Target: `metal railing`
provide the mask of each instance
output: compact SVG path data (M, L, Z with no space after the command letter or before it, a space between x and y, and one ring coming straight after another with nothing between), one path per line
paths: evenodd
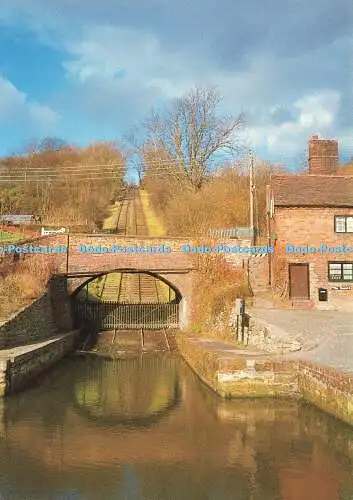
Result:
M237 227L232 228L209 229L208 234L210 237L225 238L232 238L239 239L246 238L250 239L254 236L254 231L249 227Z
M162 304L148 303L129 303L107 302L93 302L87 301L83 302L75 301L73 305L74 321L76 326L87 324L87 322L98 325L99 330L122 329L138 329L142 328L149 329L159 329L169 327L173 327L177 328L179 325L179 303L166 303Z

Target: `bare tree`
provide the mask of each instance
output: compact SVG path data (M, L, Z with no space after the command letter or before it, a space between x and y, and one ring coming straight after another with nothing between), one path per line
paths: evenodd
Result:
M217 153L226 152L236 153L238 144L239 133L244 123L243 114L236 117L218 117L216 111L221 99L215 88L200 88L196 87L184 96L175 100L165 117L154 111L151 116L144 124L149 142L153 144L156 149L163 150L174 160L174 169L183 173L191 187L197 191L201 189L209 174L211 163Z
M55 152L67 149L71 146L63 139L58 137L47 136L39 140L32 138L26 145L13 152L13 155L30 155L42 153L47 152Z
M146 171L146 167L143 158L144 153L145 145L144 139L140 137L139 132L139 128L135 125L126 135L125 133L124 139L126 158L132 161L132 166L137 173L140 186L142 179Z
M56 137L47 136L40 141L39 146L38 148L40 152L51 151L59 151L65 149L69 147L68 143L64 140L62 138Z

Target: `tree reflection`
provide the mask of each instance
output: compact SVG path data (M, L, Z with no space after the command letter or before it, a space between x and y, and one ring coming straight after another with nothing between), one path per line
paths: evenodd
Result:
M158 421L179 405L181 398L179 379L176 368L175 359L154 357L153 358L144 357L131 359L106 360L97 364L93 363L87 365L87 372L83 378L76 383L74 390L74 405L77 412L81 415L102 425L113 424L130 427L148 427Z

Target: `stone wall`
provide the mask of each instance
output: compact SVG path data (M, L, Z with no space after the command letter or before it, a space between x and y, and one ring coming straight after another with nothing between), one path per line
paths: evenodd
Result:
M260 293L269 290L269 259L268 255L261 255L263 256L253 257L249 259L249 280L250 284L253 294Z
M70 331L73 327L73 322L71 312L71 307L68 286L68 281L66 276L52 276L49 281L48 286L51 301L52 315L54 321L60 331Z
M57 334L58 328L55 323L52 313L51 301L49 295L45 293L31 304L19 310L6 321L0 325L0 349L4 349L16 346L26 345L40 340L47 339Z
M132 268L149 269L183 269L194 268L192 254L186 254L179 249L181 245L191 243L189 239L181 238L170 239L149 237L145 238L123 237L115 235L81 234L71 234L69 245L69 268L70 272L106 269ZM163 245L171 249L171 253L163 252L116 252L110 253L106 250L113 245L124 247L156 247L161 248ZM60 245L67 246L67 235L53 235L39 238L33 245L54 247ZM45 257L59 268L60 272L66 272L67 253L57 253L55 254L45 254ZM79 250L79 246L101 248L100 253L83 252ZM43 255L18 253L20 259L37 259ZM3 259L7 255L0 255Z
M353 425L353 378L340 373L333 369L307 362L300 362L298 375L299 379L299 390L305 400L313 404L328 413L352 425Z
M21 388L38 375L50 367L65 355L65 354L73 349L77 338L77 331L73 331L65 334L41 345L22 354L15 355L7 360L2 360L0 364L0 395L8 394Z
M223 353L219 353L208 348L207 344L203 346L195 339L179 334L177 338L178 347L183 357L204 383L224 398L239 397L262 397L266 396L275 397L279 396L286 397L298 395L298 387L296 363L290 362L275 362L257 359L250 353L244 354L239 351L239 355L235 353L227 356Z
M258 348L265 352L274 353L280 353L298 351L301 347L301 343L299 339L294 339L287 334L287 332L276 326L259 319L250 312L243 317L245 318L239 317L239 321L238 336L236 330L236 317L232 317L232 327L238 342L242 342L242 321L244 324L244 344Z
M320 409L353 426L353 377L330 368L303 361L288 361L262 356L258 353L245 350L234 351L234 345L228 344L221 348L218 341L214 347L212 339L192 338L179 333L176 338L179 350L181 354L192 369L208 387L224 398L282 397L300 398L314 405Z

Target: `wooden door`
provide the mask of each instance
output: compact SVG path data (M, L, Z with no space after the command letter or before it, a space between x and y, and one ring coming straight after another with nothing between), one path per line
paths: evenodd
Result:
M309 299L310 295L309 286L309 264L289 264L289 294L290 298Z

